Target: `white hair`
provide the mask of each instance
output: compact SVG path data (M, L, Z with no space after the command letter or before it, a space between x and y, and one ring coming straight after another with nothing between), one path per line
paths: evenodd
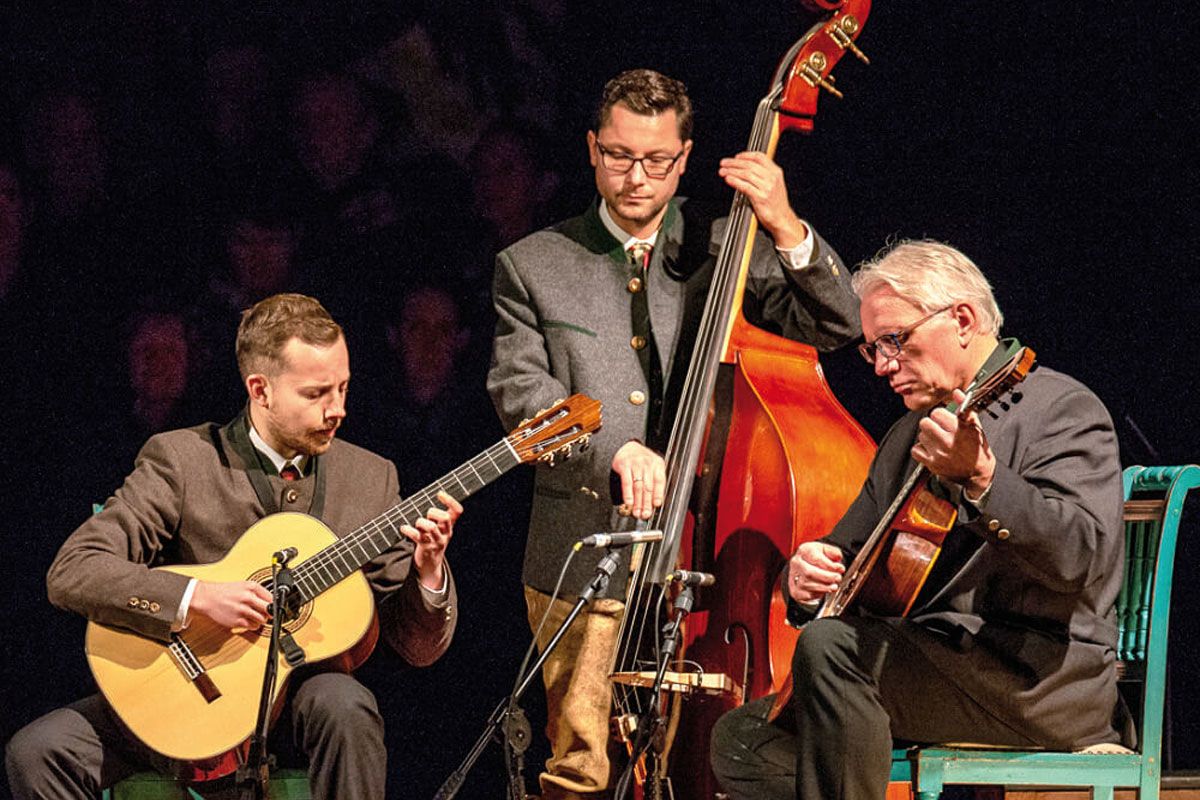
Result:
M877 254L875 258L864 263L852 277L852 287L860 299L884 286L889 287L900 297L928 313L964 301L971 302L979 312L983 329L998 337L1003 321L1003 316L995 300L990 284L976 265L965 255L951 246L932 240L903 240Z

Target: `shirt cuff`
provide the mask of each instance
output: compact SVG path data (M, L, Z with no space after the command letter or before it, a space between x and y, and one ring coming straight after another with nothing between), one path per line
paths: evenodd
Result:
M197 583L197 579L193 578L188 581L173 623L171 628L172 632L177 632L185 629L189 623L188 614L190 605L190 601Z
M972 498L967 488L963 486L962 493L962 499L965 503L969 504L977 510L984 510L991 493L992 486L994 483L994 479L977 498Z
M442 584L437 590L430 589L423 584L418 577L417 582L422 592L432 598L441 599L447 595L448 587L448 574L444 570Z
M791 249L775 248L781 257L790 269L798 271L811 265L815 248L815 239L811 225L804 221L806 233L805 238L797 245Z

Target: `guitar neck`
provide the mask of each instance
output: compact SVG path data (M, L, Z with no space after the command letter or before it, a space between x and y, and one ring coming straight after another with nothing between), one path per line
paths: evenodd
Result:
M296 566L293 570L293 578L300 595L300 602L307 602L358 570L369 561L396 545L403 537L399 527L412 524L435 504L438 493L445 492L460 502L521 463L520 458L506 437L447 474Z

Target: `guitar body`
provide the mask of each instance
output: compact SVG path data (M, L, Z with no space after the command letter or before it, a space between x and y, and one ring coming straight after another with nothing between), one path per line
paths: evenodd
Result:
M957 514L955 506L924 488L906 500L881 547L876 549L862 571L866 573L857 597L857 604L876 615L897 617L907 615L931 571L947 534L954 525Z
M85 646L88 662L99 688L128 729L150 748L176 760L212 763L247 739L255 728L269 639L269 628L232 632L196 614L188 628L176 635L202 667L211 689L186 675L171 646L133 633L89 622ZM356 571L308 602L285 627L311 664L341 656L360 642L373 646L376 632L373 595L362 571ZM299 554L289 563L294 567L338 540L319 520L300 513L286 512L265 517L247 530L224 558L216 563L158 568L203 580L219 582L269 579L272 554L283 547L295 547ZM280 654L274 702L279 702L291 668ZM210 767L199 771L206 777L213 778L232 769ZM342 663L350 669L358 664Z

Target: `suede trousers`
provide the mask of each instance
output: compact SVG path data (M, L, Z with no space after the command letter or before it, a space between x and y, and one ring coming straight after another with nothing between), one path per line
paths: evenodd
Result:
M621 750L610 734L612 689L608 676L616 646L624 604L617 599L601 598L590 602L575 620L543 666L543 679L546 691L548 720L546 731L552 754L539 778L543 800L568 800L609 797L614 780L613 760ZM551 602L550 596L526 585L525 596L531 629L536 630L548 608L549 614L536 640L540 650L545 647L573 608L575 600L558 599Z

